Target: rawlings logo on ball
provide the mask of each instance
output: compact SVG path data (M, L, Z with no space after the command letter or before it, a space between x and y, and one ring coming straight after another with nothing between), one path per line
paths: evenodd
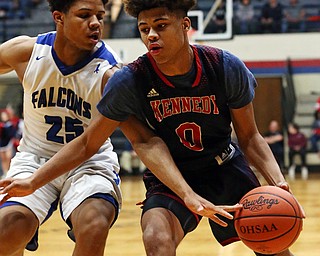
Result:
M242 203L244 209L247 209L254 212L259 211L263 209L263 206L266 206L267 209L269 209L274 205L279 204L279 203L278 199L268 198L263 197L265 196L260 196L258 199L252 200L245 199Z

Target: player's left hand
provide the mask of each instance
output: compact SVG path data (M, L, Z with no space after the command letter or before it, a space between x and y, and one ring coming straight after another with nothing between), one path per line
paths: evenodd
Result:
M7 179L0 180L0 195L4 195L4 196L0 201L0 206L10 198L13 197L22 197L33 193L34 191L31 180L31 178L20 179L10 178L5 178Z
M293 194L291 190L290 189L289 185L286 181L278 184L277 185L278 187L283 189L287 191L292 194ZM302 204L299 204L303 218L307 217L306 216L305 212L302 206L300 205ZM297 201L298 203L298 200Z
M284 181L283 182L276 184L276 186L285 190L291 193L292 193L289 186L288 182Z
M243 206L239 204L231 205L221 205L217 206L213 204L207 200L196 194L193 195L185 198L184 197L184 201L186 205L190 210L199 215L209 218L216 223L226 228L227 224L227 223L221 219L220 219L218 215L222 216L228 219L233 219L233 216L228 212L234 212L240 210Z

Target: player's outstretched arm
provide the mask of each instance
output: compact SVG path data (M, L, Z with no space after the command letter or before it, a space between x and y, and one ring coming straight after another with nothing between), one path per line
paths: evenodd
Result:
M121 128L123 132L130 141L134 149L140 158L144 163L154 174L161 181L181 198L189 209L195 213L211 219L222 226L226 226L226 223L221 220L218 215L223 216L229 219L233 218L229 212L238 211L241 207L240 205L226 206L216 206L207 200L197 195L187 183L179 170L175 164L172 158L168 148L162 139L157 136L143 124L133 117L130 117L127 122L121 124Z

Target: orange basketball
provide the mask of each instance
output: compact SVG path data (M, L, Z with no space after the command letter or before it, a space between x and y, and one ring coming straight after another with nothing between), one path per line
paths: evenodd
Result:
M243 207L241 210L236 212L234 219L235 228L240 238L246 246L256 252L264 254L276 254L285 250L295 242L301 232L303 224L303 215L300 207L293 195L283 189L273 186L261 186L250 191L239 200Z

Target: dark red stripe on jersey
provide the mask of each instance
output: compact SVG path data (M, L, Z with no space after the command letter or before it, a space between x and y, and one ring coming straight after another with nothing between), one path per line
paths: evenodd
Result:
M202 67L201 62L199 57L198 52L195 46L191 46L194 53L196 64L197 69L196 73L196 77L194 83L193 81L192 87L194 87L198 85L200 81L202 72ZM155 61L149 52L148 51L147 56L151 63L155 71L162 81L169 86L174 88L174 86L164 75L159 69Z

